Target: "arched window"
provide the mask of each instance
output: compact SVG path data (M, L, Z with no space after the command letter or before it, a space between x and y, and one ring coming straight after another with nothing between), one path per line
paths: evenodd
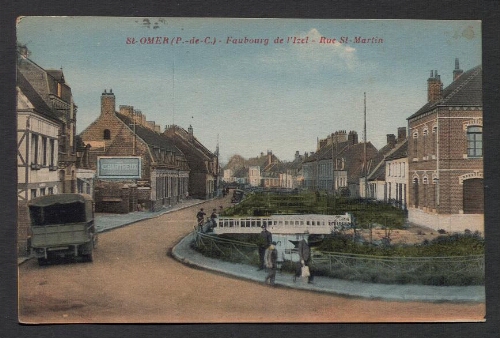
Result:
M480 126L469 126L467 129L467 156L470 157L482 157L482 127Z
M109 129L104 129L104 132L102 137L106 140L110 140L111 138L111 131L110 133Z
M423 156L426 156L427 152L425 151L427 151L426 147L427 149L427 143L428 129L424 129L423 132Z
M419 206L419 182L418 178L414 178L413 181L413 196L415 208L418 208Z
M418 132L414 132L413 135L413 155L414 157L418 157Z
M110 130L109 129L105 129L103 133L103 138L106 140L110 140L111 138Z

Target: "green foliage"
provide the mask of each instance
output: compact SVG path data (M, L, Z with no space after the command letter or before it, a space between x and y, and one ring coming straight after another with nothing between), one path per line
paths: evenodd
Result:
M484 240L477 232L473 234L461 234L443 235L438 237L433 240L411 245L408 244L375 246L365 242L361 244L355 241L352 235L342 234L338 233L325 237L321 244L316 249L320 251L381 256L422 257L444 257L457 256L480 255L484 254Z
M221 215L227 217L250 217L267 216L275 214L323 214L336 215L348 213L352 214L356 222L357 227L367 228L371 224L377 224L393 228L401 228L404 224L406 215L405 211L395 207L389 204L376 201L363 200L325 194L309 193L283 194L266 192L248 194L247 197L240 203L231 207L226 209Z

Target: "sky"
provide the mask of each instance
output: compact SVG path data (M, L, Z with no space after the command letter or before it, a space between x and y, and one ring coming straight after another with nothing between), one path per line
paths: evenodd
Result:
M364 93L366 93L366 139L380 149L386 144L387 134L397 134L397 127L407 127L407 118L427 102L427 83L431 70L437 70L445 87L451 83L456 57L464 71L481 64L481 21L292 19L144 18L104 17L23 17L17 21L17 40L30 49L30 59L45 69L63 69L66 81L71 87L77 111L77 134L99 117L101 92L112 89L118 105L131 105L164 130L166 125L176 124L186 129L192 125L196 137L211 151L215 151L218 143L223 164L235 153L249 159L271 150L280 160L293 160L295 153L315 152L318 138L323 139L337 130L358 131L359 142L364 140Z

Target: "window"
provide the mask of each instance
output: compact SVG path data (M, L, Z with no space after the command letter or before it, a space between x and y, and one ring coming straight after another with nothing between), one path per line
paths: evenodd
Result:
M432 145L432 151L433 155L436 155L437 137L437 126L433 126L432 129L433 140Z
M49 164L50 166L54 166L55 160L55 141L54 139L50 139L49 141L50 149L50 157Z
M110 131L109 129L105 129L103 134L103 138L106 140L110 140L111 138Z
M31 189L31 199L33 199L37 197L37 189Z
M32 134L31 137L31 150L32 158L33 158L31 162L35 164L38 164L38 135Z
M471 126L467 128L467 156L470 157L482 157L482 127L478 126Z
M418 133L416 132L414 133L413 134L413 153L414 157L418 157L418 148L417 150L418 144Z
M42 165L45 166L47 165L47 139L46 137L42 137Z
M428 131L429 130L425 129L423 131L423 156L426 156L427 152L426 154L427 141Z

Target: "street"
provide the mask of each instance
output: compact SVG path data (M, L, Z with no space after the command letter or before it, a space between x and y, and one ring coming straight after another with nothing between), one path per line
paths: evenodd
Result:
M207 201L203 204L176 211L100 234L98 247L94 254L94 263L62 263L39 267L36 260L32 259L19 266L19 320L24 323L150 323L293 322L437 322L483 320L485 309L485 303L440 303L394 302L343 297L279 287L275 288L259 283L238 279L183 265L168 255L169 250L192 230L196 223L195 214L201 206L208 213L221 205L228 207L230 196L222 200Z

